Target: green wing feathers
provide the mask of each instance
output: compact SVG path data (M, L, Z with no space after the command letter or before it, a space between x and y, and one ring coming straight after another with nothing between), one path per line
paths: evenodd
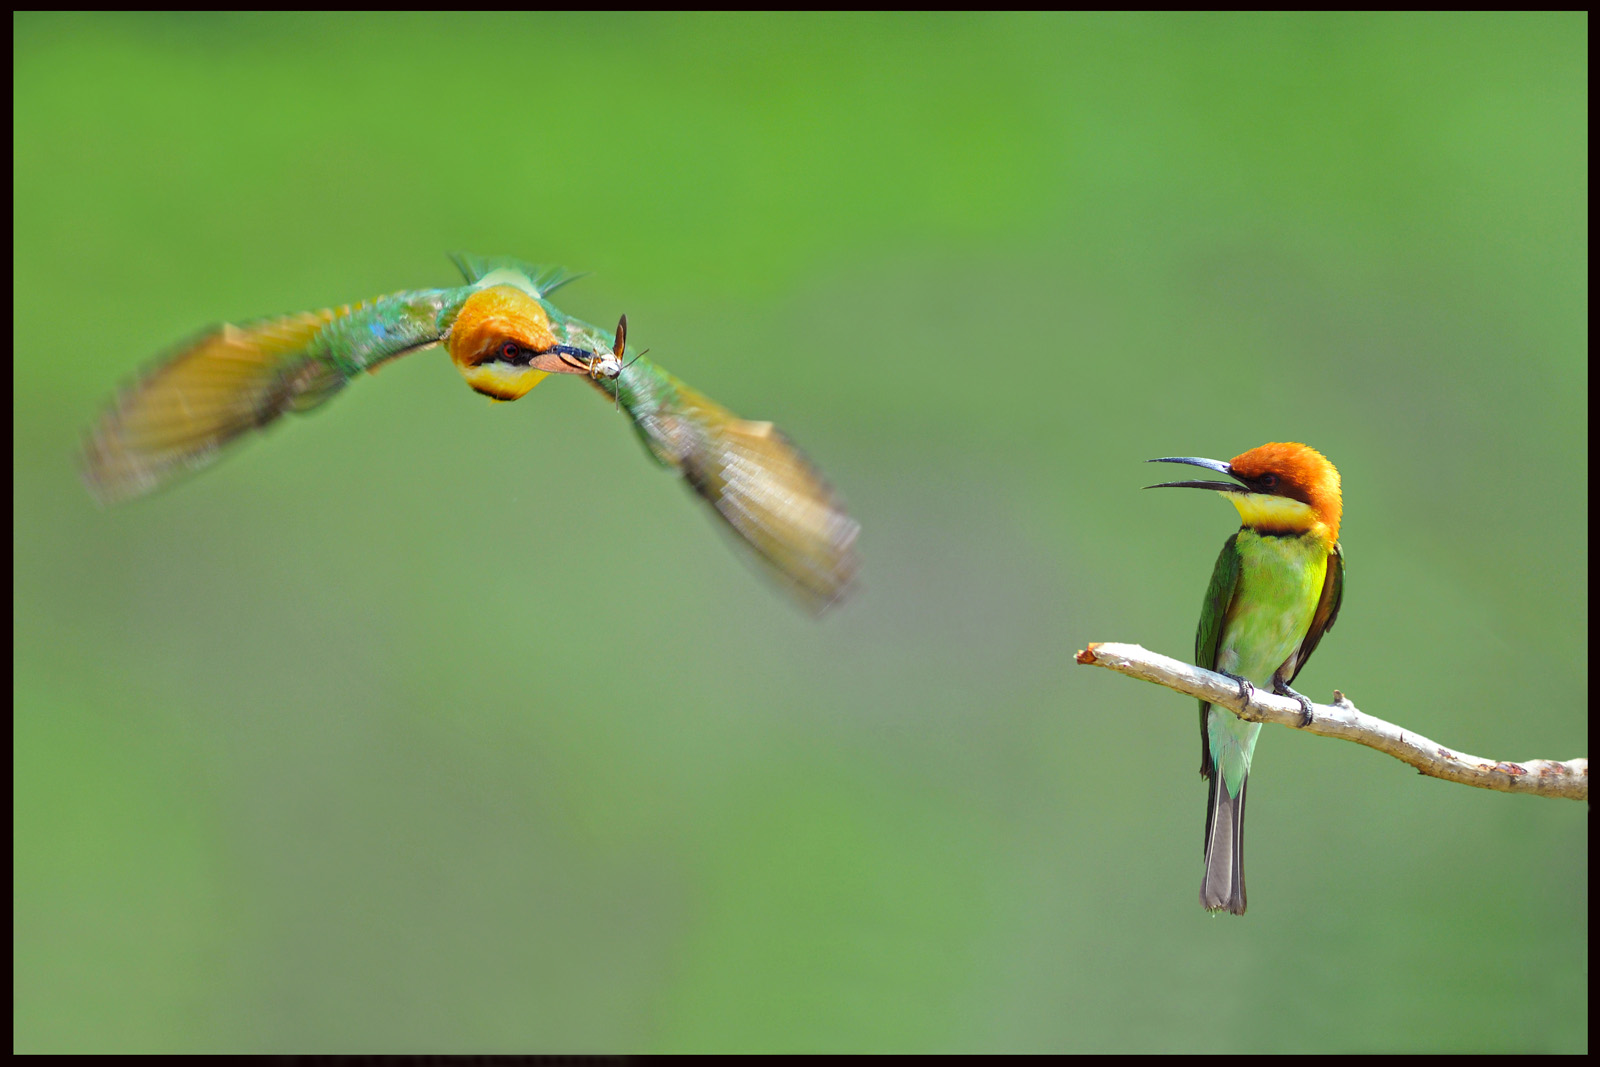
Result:
M346 377L330 362L310 355L307 347L337 312L325 310L212 328L166 355L121 392L93 429L83 451L83 474L90 490L104 504L146 494L183 472L201 469L216 459L222 447L252 430L267 425L287 411L305 411L324 401L343 385Z
M1219 648L1227 616L1237 591L1241 565L1236 533L1225 542L1218 558L1206 593L1196 637L1195 665L1212 670L1216 668ZM1211 778L1212 764L1208 740L1207 714L1210 707L1209 702L1201 700L1199 706L1202 753L1201 776Z

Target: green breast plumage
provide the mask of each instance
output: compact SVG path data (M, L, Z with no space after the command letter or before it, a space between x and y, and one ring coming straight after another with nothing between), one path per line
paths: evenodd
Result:
M1327 548L1310 536L1263 536L1247 528L1241 530L1235 543L1240 561L1238 583L1225 619L1217 652L1216 669L1243 677L1259 685L1270 685L1274 673L1295 651L1309 629L1326 575Z

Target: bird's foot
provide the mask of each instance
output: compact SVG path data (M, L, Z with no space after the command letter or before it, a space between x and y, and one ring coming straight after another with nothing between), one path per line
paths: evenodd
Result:
M1278 695L1291 697L1300 704L1302 715L1301 728L1311 725L1314 719L1311 701L1303 695L1294 690L1286 684L1281 683L1274 686L1274 692Z
M1253 698L1255 689L1254 685L1245 678L1225 672L1219 672L1237 683L1240 702L1242 706L1247 706Z

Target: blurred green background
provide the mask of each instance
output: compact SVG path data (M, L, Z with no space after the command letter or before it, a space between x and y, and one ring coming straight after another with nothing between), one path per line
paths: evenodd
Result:
M1490 793L1429 780L1370 750L1274 728L1261 737L1250 802L1248 917L1208 919L1197 904L1204 809L1192 700L1071 662L1085 642L1123 639L1186 656L1211 566L1237 515L1209 496L1145 493L1152 455L1229 456L1271 439L1312 442L1343 470L1349 575L1344 613L1299 684L1486 757L1567 758L1587 754L1587 19L1582 16L403 16L398 18L14 16L14 1048L25 1051L1355 1050L1578 1051L1587 1049L1587 805ZM468 392L442 353L402 361L165 494L102 511L78 483L73 452L103 401L154 354L210 323L453 283L455 248L593 270L557 302L601 325L623 312L654 360L745 416L774 419L817 460L863 522L864 588L817 624L740 561L681 485L649 463L621 417L570 378L498 407Z

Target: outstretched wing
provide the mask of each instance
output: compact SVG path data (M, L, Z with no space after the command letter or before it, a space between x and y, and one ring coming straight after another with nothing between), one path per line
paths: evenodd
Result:
M809 610L817 614L844 597L852 585L859 565L855 545L860 525L845 512L841 501L807 458L772 423L731 419L705 436L707 446L686 456L682 468L686 481L750 547L758 560Z
M213 461L225 444L276 419L286 411L313 407L341 388L346 379L333 365L307 355L308 344L334 315L330 310L213 328L169 353L126 388L100 418L83 450L83 472L91 492L105 504L148 493L183 471L200 469Z
M166 354L124 389L98 421L82 451L83 474L90 491L104 504L144 495L182 474L209 466L227 444L278 419L283 413L308 411L330 398L355 374L388 359L437 342L447 291L400 293L363 304L217 326Z
M692 490L707 502L765 569L808 610L816 614L842 599L851 590L859 564L855 544L860 525L847 514L841 500L806 457L772 423L745 421L654 366L637 358L616 380L595 382L603 391L622 400L649 449L660 461L679 470Z

